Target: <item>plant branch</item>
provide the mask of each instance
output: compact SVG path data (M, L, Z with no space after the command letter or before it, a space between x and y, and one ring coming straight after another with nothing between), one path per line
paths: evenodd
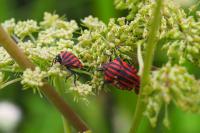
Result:
M44 85L41 87L40 88L41 90L45 95L54 105L62 114L77 130L82 132L88 130L88 128L86 125L79 117L69 106L67 103L65 103L64 99L58 95L58 93L54 90L55 89L46 82L48 81L44 81ZM4 30L2 26L0 24L0 43L10 55L19 65L22 69L31 68L33 71L35 67L32 63L31 63L22 51L17 45L11 38Z
M149 77L152 64L154 54L154 50L156 46L157 41L157 37L156 36L160 26L161 20L161 14L162 4L162 0L156 0L157 4L155 9L154 12L154 16L151 23L152 24L150 29L149 36L147 41L147 45L144 60L144 69L142 73L141 80L140 94L139 95L137 101L135 113L133 119L132 128L131 126L130 133L136 133L141 121L142 116L145 108L145 106L143 102L143 96L142 96L144 88L149 82Z

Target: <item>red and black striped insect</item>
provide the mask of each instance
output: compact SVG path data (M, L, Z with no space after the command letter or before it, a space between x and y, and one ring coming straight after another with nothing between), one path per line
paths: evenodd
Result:
M61 65L65 66L67 70L71 72L72 75L73 73L74 77L74 84L76 80L76 75L74 71L71 69L79 68L79 69L83 68L83 64L81 62L78 58L79 57L76 57L73 53L66 51L61 51L60 54L57 55L54 59L53 63L59 62Z
M112 61L103 65L102 69L104 73L104 79L106 83L110 83L114 86L120 89L125 90L130 90L134 89L137 95L139 93L140 83L140 78L137 74L137 69L127 63L119 58L117 58Z
M61 51L60 54L57 55L54 60L54 63L58 62L62 65L66 67L68 69L78 68L82 68L83 66L79 59L72 53L67 51Z

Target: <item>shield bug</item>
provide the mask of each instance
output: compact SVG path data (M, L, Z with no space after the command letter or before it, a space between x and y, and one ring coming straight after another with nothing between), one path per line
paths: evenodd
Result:
M81 62L78 58L79 57L76 57L73 53L66 51L61 51L60 54L57 55L54 59L53 63L59 62L61 65L65 66L67 70L71 72L72 75L73 73L74 77L74 84L76 80L76 75L74 71L71 69L79 68L79 69L83 68L83 66Z
M110 83L114 86L120 89L125 90L130 90L134 89L137 95L139 92L140 82L140 78L137 74L137 69L132 66L121 59L119 58L117 58L112 61L103 65L102 69L104 73L104 79L106 83Z

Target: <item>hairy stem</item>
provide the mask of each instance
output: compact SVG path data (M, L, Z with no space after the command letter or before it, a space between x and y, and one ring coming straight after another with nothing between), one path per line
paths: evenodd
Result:
M77 130L82 132L88 130L88 128L86 125L79 117L69 106L64 100L63 98L59 96L59 94L55 91L53 87L48 84L47 81L44 81L44 85L41 87L40 88L41 90L45 95L54 105L62 114ZM12 39L4 30L2 26L0 24L0 43L14 60L18 63L21 68L25 69L27 68L31 68L33 71L35 67L32 63L31 63L22 51Z
M157 40L156 36L160 26L161 18L162 0L157 0L157 5L154 11L154 15L153 19L151 23L152 24L151 27L149 34L148 41L147 40L147 45L145 53L144 62L144 69L142 73L141 80L141 84L140 93L137 100L136 108L135 113L133 119L132 126L130 130L130 133L136 133L141 121L142 116L145 108L145 106L142 100L143 100L143 96L142 96L144 88L149 82L149 77L152 64L154 54L154 50L156 46Z

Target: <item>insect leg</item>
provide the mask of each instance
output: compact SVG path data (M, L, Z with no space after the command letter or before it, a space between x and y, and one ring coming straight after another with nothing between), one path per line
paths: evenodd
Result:
M71 72L69 76L66 76L65 81L70 77L72 76L72 74Z
M67 67L67 70L71 73L70 76L72 76L73 74L74 78L74 84L76 87L76 81L77 79L76 72L71 69L72 68Z
M73 74L74 76L74 84L76 87L76 82L77 78L75 73Z

